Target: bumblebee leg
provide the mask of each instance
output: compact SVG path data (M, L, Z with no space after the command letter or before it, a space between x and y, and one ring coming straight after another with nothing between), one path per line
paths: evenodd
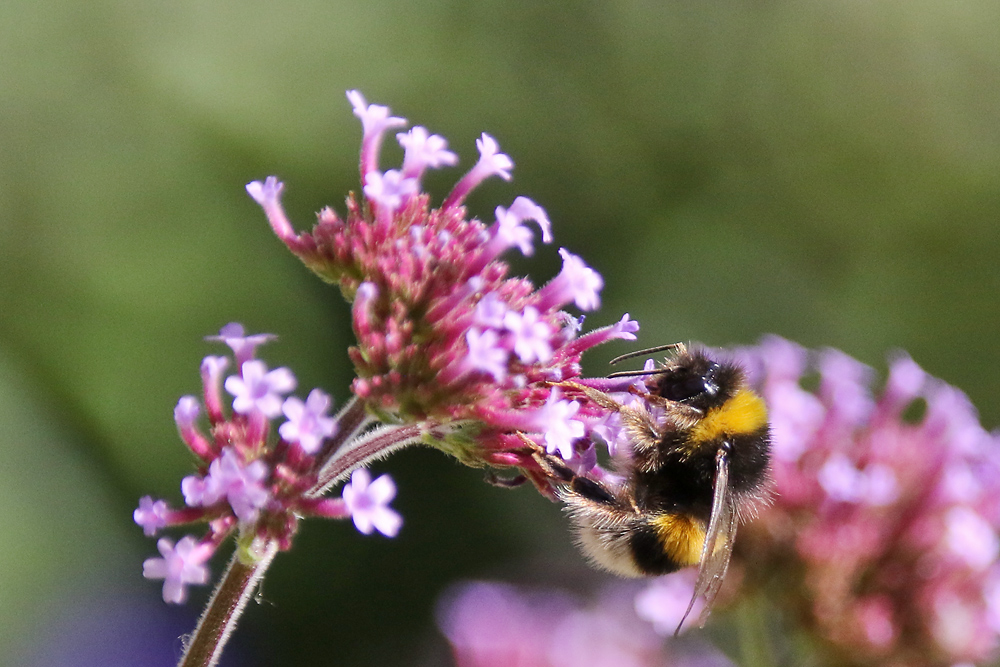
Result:
M613 506L620 503L617 499L606 487L595 481L584 477L576 476L571 481L569 487L573 493L592 502L604 505Z
M564 486L572 493L593 502L604 504L613 504L618 502L614 495L600 483L585 477L579 476L559 458L546 452L538 445L522 434L519 434L522 440L532 450L532 457L545 474L554 481Z
M501 476L491 471L487 471L484 476L484 479L487 483L500 488L515 488L520 486L527 482L527 477L523 474L507 477Z

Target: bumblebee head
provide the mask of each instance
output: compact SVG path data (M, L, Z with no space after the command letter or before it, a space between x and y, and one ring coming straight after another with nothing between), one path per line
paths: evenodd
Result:
M743 373L736 365L724 363L721 364L713 360L700 350L682 352L667 363L656 376L653 392L665 399L688 405L705 413L724 404L734 396L744 383Z

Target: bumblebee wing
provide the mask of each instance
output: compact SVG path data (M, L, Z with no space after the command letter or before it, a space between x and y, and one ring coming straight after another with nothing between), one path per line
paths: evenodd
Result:
M733 548L737 525L737 515L728 485L729 467L728 453L726 448L720 448L716 456L716 470L711 515L702 551L699 571L692 598L675 632L677 634L690 614L698 598L704 596L704 607L698 619L698 626L703 627L711 610L714 601L720 589L727 571Z

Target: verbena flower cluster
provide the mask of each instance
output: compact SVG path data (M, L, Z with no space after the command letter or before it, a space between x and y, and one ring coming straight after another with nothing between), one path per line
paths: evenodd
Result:
M553 383L579 378L582 352L614 339L634 340L639 325L625 316L615 324L580 335L582 320L563 309L570 305L587 312L599 307L603 278L575 255L561 248L562 271L540 289L524 278L511 277L501 255L512 248L531 256L535 238L528 221L538 226L544 244L553 240L547 213L527 197L516 197L509 207L498 206L490 223L468 217L463 203L470 192L489 176L510 180L513 163L489 134L478 139L479 159L435 209L420 185L425 171L458 163L444 139L419 126L395 135L405 152L401 168L379 171L379 151L386 132L406 125L385 106L369 105L356 90L346 94L363 127L360 167L363 198L349 194L344 218L325 208L311 232L296 234L280 203L283 186L274 176L247 184L247 192L262 206L275 233L312 271L338 286L351 305L357 344L348 351L358 374L351 387L354 397L338 415L330 417L331 397L316 388L303 400L289 395L297 383L288 368L269 370L254 352L273 335L247 335L239 324L229 324L213 339L230 345L234 358L207 356L202 365L203 397L182 397L174 413L181 436L198 461L198 473L182 480L184 507L175 509L162 500L143 497L133 519L151 536L166 527L195 522L208 523L205 536L158 541L161 557L145 561L144 576L164 580L164 599L182 603L188 585L208 582L207 561L227 535L237 534L240 557L251 563L269 548L288 549L301 517L352 518L360 531L396 535L402 520L388 505L396 489L387 475L373 481L362 466L398 447L418 442L436 446L468 464L514 467L545 493L553 495L553 484L534 456L541 448L581 465L593 459L591 440L607 429L609 411L586 401L567 400ZM354 470L340 498L323 498L323 494ZM224 407L222 388L232 397L231 410Z
M197 473L181 480L184 508L171 508L166 501L143 496L133 518L149 537L164 528L197 522L209 524L204 537L184 536L176 544L166 536L156 543L161 556L144 561L143 574L148 579L164 579L163 595L165 602L184 603L188 584L206 584L209 578L207 562L227 536L238 533L241 548L253 551L272 541L287 550L301 518L312 516L341 519L350 517L361 532L368 534L374 529L391 538L400 530L401 517L387 505L395 495L394 482L386 474L373 481L365 468L356 469L341 498L321 498L315 493L318 482L317 454L338 432L338 420L328 415L332 405L330 397L319 389L312 389L305 401L287 394L296 388L295 376L286 368L269 370L264 362L254 358L257 346L274 338L270 335L245 335L242 325L233 322L208 339L224 342L232 349L233 357L207 356L202 363L203 397L182 396L173 413L182 439L199 462ZM228 410L222 389L233 398ZM273 438L274 422L283 420ZM199 425L203 415L207 431ZM231 365L235 373L225 376Z
M880 392L873 391L873 370L835 349L811 353L785 339L771 337L740 355L762 390L771 410L773 469L777 493L774 505L742 533L741 564L750 581L769 582L785 609L806 611L805 626L824 643L834 665L942 665L985 662L995 657L1000 637L1000 460L997 455L1000 436L984 430L971 403L961 391L926 374L910 357L899 356L891 361L888 379Z
M633 583L614 584L588 599L557 589L517 587L508 584L476 581L458 584L445 592L438 604L438 626L448 641L457 667L507 667L513 665L544 667L576 667L580 665L605 665L617 667L661 667L665 665L680 667L730 667L734 664L704 641L690 640L680 643L665 643L650 624L642 622L633 602L637 586ZM681 614L688 603L686 598L678 604ZM689 598L691 586L686 589Z
M548 483L526 449L524 437L571 460L588 433L608 416L605 408L564 398L554 382L580 378L580 354L594 346L613 339L634 340L639 325L625 316L615 324L580 335L582 321L563 309L570 305L587 312L598 308L603 279L567 249L558 250L564 262L560 274L538 289L526 278L511 277L501 254L515 248L527 256L534 252L534 235L528 221L537 224L544 244L553 240L547 212L525 196L516 197L509 207L497 206L491 223L469 217L463 203L469 193L489 176L510 180L513 162L486 133L476 142L480 158L436 208L420 187L426 169L453 165L458 161L445 139L419 126L395 135L405 152L401 168L379 171L379 150L386 133L406 124L386 107L367 103L357 90L347 94L363 127L360 169L364 198L348 195L345 219L327 207L310 233L296 233L280 205L283 184L273 177L247 185L248 191L263 208L276 235L315 273L338 286L353 306L353 325L358 343L349 352L358 373L351 390L384 420L449 425L443 436L427 440L470 464L520 467L544 490Z

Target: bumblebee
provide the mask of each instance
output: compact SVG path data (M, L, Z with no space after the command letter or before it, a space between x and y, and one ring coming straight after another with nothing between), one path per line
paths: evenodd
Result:
M565 383L599 405L618 412L633 450L630 460L618 471L625 479L616 487L574 474L559 458L542 454L535 458L559 484L558 496L565 502L582 551L595 566L626 577L663 575L698 563L699 571L693 597L681 623L685 621L698 597L704 596L706 605L698 624L702 626L726 574L738 523L752 516L769 495L769 431L765 401L750 388L743 368L730 361L717 360L702 349L689 350L681 343L623 355L611 363L668 349L674 352L656 369L613 373L610 377L649 376L646 393L632 389L653 408L624 406L601 391L575 383Z

